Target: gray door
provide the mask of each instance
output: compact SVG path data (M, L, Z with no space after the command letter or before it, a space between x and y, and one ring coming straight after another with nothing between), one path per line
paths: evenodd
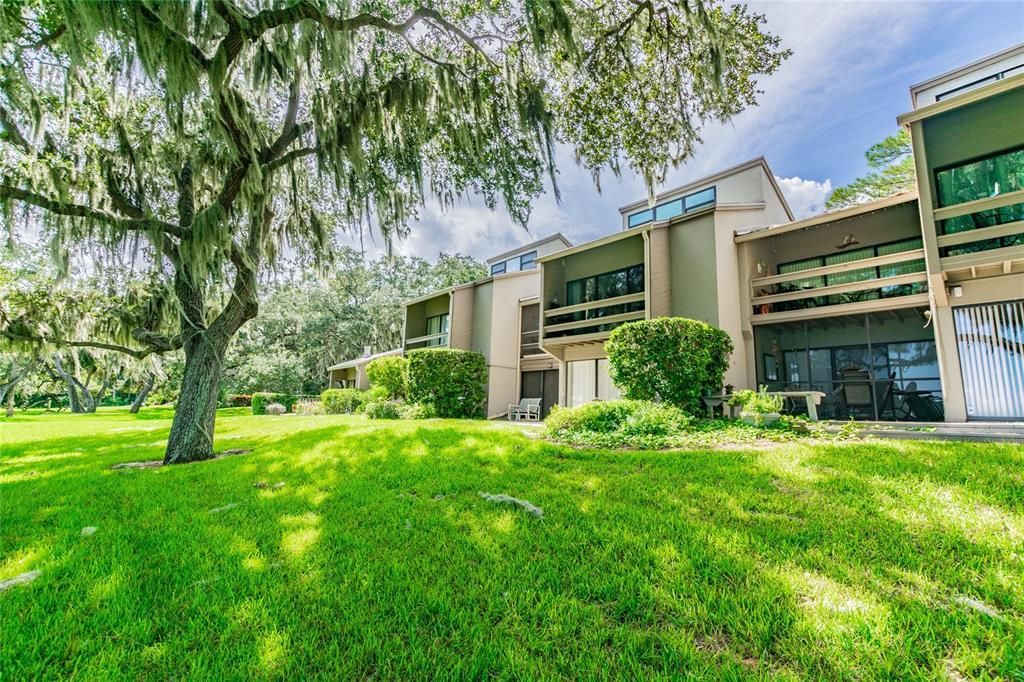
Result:
M552 408L558 401L558 370L541 370L539 371L527 371L521 373L521 398L541 398L541 412L542 418L547 416Z
M972 419L1024 419L1024 301L1006 302L954 308L954 318L968 417Z

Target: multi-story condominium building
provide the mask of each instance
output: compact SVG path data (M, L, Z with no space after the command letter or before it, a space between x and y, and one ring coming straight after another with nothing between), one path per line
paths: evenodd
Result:
M481 280L432 293L404 304L405 314L403 350L434 347L446 347L479 352L486 358L489 369L487 416L494 417L506 412L509 404L517 401L523 386L528 394L536 392L538 397L548 395L547 410L556 403L558 382L557 362L539 348L538 334L540 275L538 261L549 254L570 247L571 243L559 234L555 234L491 258L486 263L490 274Z
M490 373L488 416L497 416L522 397L542 397L545 413L553 404L574 405L619 395L609 378L604 343L615 326L634 320L676 315L705 321L727 331L736 345L725 382L738 388L765 385L774 390L818 390L827 394L820 411L825 417L881 420L960 421L971 419L1024 419L1024 49L1021 45L910 88L913 110L897 118L912 137L918 190L796 221L763 158L755 159L621 208L621 230L574 247L558 234L489 260L489 278L407 302L404 350L436 345L480 351L487 357Z

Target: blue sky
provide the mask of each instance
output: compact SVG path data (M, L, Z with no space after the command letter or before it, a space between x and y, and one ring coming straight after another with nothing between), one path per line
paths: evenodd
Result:
M761 154L766 157L798 216L818 213L828 192L865 172L864 150L896 129L896 116L910 108L908 86L1024 41L1024 0L1009 2L749 2L750 8L766 16L768 30L782 36L783 45L794 52L777 73L762 81L760 103L727 124L708 126L698 153L684 166L670 172L665 186L669 188ZM587 174L575 167L568 152L560 154L561 205L548 194L537 201L527 232L514 225L504 210L490 211L478 201L465 201L445 212L432 203L424 209L409 238L396 246L401 253L432 258L440 251L467 253L482 259L559 230L577 244L620 229L617 207L646 196L642 182L636 176L604 177L600 194Z

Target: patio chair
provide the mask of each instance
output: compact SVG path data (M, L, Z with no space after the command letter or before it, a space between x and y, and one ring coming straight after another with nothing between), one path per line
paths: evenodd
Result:
M512 403L508 407L508 421L539 421L541 414L541 398L523 398L518 405Z

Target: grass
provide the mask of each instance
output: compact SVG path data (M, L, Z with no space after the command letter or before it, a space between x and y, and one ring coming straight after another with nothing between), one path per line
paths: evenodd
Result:
M1010 445L915 442L785 443L766 449L644 453L580 450L543 443L503 424L444 422L377 422L346 416L254 417L229 409L219 416L216 448L254 448L251 453L204 463L148 470L110 470L112 463L159 458L171 413L154 408L134 417L121 410L89 415L21 415L0 422L0 580L34 569L40 578L0 593L0 670L4 679L67 677L172 679L306 678L725 679L1024 679L1024 448ZM523 498L544 509L543 518L480 499L479 491Z

